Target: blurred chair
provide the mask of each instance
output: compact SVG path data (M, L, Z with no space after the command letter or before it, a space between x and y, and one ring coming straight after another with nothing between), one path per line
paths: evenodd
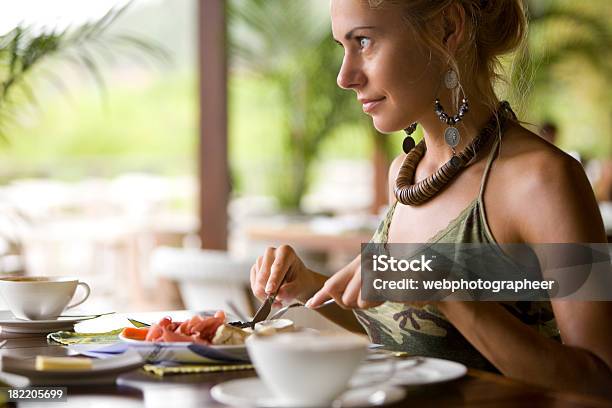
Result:
M225 251L163 247L159 247L153 251L150 263L152 275L176 281L178 285L184 305L187 309L199 311L204 310L219 309L228 310L227 301L231 301L242 311L249 314L253 314L253 306L250 294L250 285L249 272L253 262L235 259Z

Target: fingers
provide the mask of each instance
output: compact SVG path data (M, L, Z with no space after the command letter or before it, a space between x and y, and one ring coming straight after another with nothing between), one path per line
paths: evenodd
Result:
M360 300L361 288L361 278L360 271L356 271L349 282L342 296L342 303L345 307L350 308L355 308L359 307L358 302Z
M330 299L331 299L331 297L327 292L324 287L317 292L305 303L305 307L310 308L316 308L320 306L321 304Z
M250 274L251 288L253 293L258 299L263 300L266 298L265 289L264 291L264 286L260 284L259 276L259 272L261 268L263 261L263 256L259 256L254 264L251 268Z
M359 268L358 273L354 275L353 279L351 281L347 290L348 293L346 301L344 301L345 307L357 309L366 309L374 307L379 305L384 302L377 302L367 301L363 300L361 288L362 288L361 272L361 268Z
M251 289L256 297L262 300L279 289L280 284L284 280L283 287L296 278L287 274L295 275L298 269L296 265L300 262L293 248L287 245L283 245L277 248L273 247L269 247L265 250L264 255L259 257L251 269L250 276ZM298 288L294 285L289 287L291 289L280 292L280 300L288 300L293 292L293 296Z
M361 285L362 287L361 274L361 269L359 268L357 272L353 276L346 289L342 298L343 305L345 308L358 309L365 309L373 307L378 305L383 302L372 302L363 300L362 298Z
M328 299L333 298L336 303L341 307L345 309L366 309L380 304L383 302L368 302L361 299L361 270L359 264L353 264L352 267L348 267L337 273L326 281L322 288L306 303L306 307L315 308L319 306Z
M290 269L292 264L295 253L291 247L287 245L283 245L275 250L275 255L273 263L271 265L271 271L265 287L265 291L268 295L275 292L281 282Z
M263 291L263 298L266 298L265 288L269 279L271 266L274 261L275 253L276 248L272 247L268 247L265 251L260 263L258 259L259 266L257 272L256 284L258 292Z
M250 275L251 288L256 297L262 300L266 299L269 295L278 291L275 305L279 305L283 301L293 300L303 290L304 280L300 278L304 267L294 250L289 245L283 245L277 248L268 247L251 268ZM361 298L361 278L360 257L356 257L351 263L327 280L321 289L312 296L306 303L306 307L315 308L332 298L340 307L347 309L371 307L381 303L364 302Z
M278 292L276 299L280 302L287 302L291 301L295 299L295 295L299 289L297 282L291 282L289 283L284 283Z
M257 293L256 292L256 279L257 267L257 263L256 263L251 267L250 272L250 284L252 292L258 297Z
M257 275L261 265L263 257L259 256L255 264L251 268L250 276L251 284L251 288L253 293L257 298L261 300L265 299L266 296L263 285L258 284L258 277Z
M307 307L314 308L319 306L328 299L333 298L338 305L343 306L342 300L342 296L346 287L352 278L353 268L345 268L335 274L326 281L321 289L311 297L306 304Z

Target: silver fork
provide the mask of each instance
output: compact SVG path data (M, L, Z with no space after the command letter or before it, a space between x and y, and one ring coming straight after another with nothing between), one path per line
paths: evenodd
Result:
M304 306L304 304L296 302L287 306L282 307L266 320L272 320L280 318L283 315L291 308L302 306ZM317 309L331 304L335 302L334 299L330 299L313 309Z

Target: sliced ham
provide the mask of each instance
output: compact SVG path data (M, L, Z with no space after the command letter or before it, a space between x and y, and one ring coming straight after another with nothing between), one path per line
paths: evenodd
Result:
M222 311L218 311L212 316L203 316L195 315L190 319L183 322L175 322L169 317L165 317L156 324L153 324L150 328L145 339L146 341L159 342L193 342L207 345L211 344L217 330L225 322L225 313Z
M157 324L153 324L150 328L145 339L147 341L159 341L156 339L159 339L163 333L163 331L162 327Z

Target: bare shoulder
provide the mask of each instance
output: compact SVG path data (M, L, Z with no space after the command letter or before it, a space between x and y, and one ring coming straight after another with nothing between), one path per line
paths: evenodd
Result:
M536 198L551 193L557 194L566 193L578 185L588 185L588 181L580 163L568 154L518 124L514 124L505 132L501 145L498 170L508 182L505 190L510 194L527 194L532 195Z
M588 225L595 226L601 221L592 189L581 164L571 156L519 125L514 124L504 133L499 159L495 181L491 186L495 193L497 204L503 206L518 227L518 234L526 241L548 240L548 242L564 242L569 239L592 239L598 235L597 228L589 228ZM539 233L547 230L544 235Z
M555 146L547 142L528 130L518 125L513 125L505 134L502 143L499 160L504 173L513 181L511 189L513 193L533 193L539 194L552 190L568 187L577 183L588 183L581 164L571 156Z

